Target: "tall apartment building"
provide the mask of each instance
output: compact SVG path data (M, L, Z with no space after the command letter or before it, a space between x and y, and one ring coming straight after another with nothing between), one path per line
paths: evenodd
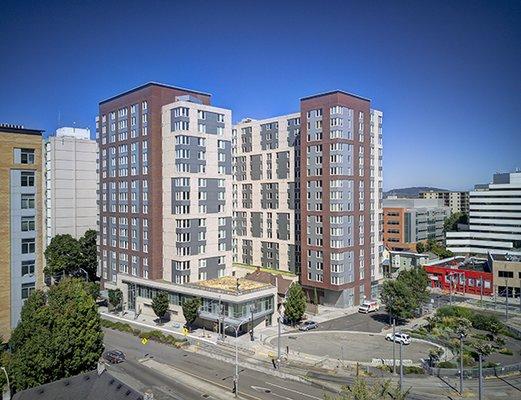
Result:
M425 199L440 199L444 201L444 205L450 207L452 213L463 213L468 214L469 210L469 192L463 191L429 191L425 192L420 192L420 198Z
M451 212L450 208L444 205L443 200L429 199L410 199L388 198L383 200L383 238L385 245L389 250L398 251L416 251L416 243L431 239L438 240L444 240L444 235L443 229L445 219L450 216Z
M98 209L97 204L97 142L90 139L90 130L72 127L62 127L57 130L55 135L46 139L44 149L45 166L44 170L45 188L45 206L46 244L50 243L51 239L57 234L69 234L76 238L82 237L86 230L93 229L97 230Z
M380 233L381 226L382 150L382 113L371 109L370 100L339 91L335 91L301 99L299 113L259 121L245 120L235 127L234 143L235 155L235 226L234 257L237 262L300 273L301 284L310 291L316 290L323 303L339 306L349 306L374 296L378 281L381 277L380 258L383 248Z
M98 129L100 160L100 273L107 287L117 285L117 274L149 280L164 280L175 283L187 283L198 279L221 276L231 271L231 185L231 112L227 110L210 107L210 94L154 83L149 83L101 102Z
M245 120L235 126L233 131L234 165L234 185L233 192L234 226L235 236L233 240L234 262L293 272L299 275L300 259L300 182L299 178L300 152L300 113L262 120Z
M475 190L470 192L469 227L468 231L452 232L447 232L446 237L448 249L457 254L480 254L495 253L502 254L512 252L521 252L521 172L494 174L492 183L483 185L476 185Z
M42 216L42 131L10 125L0 125L0 199L2 206L0 210L0 271L0 334L4 340L8 340L12 329L17 325L24 300L38 287L43 285Z

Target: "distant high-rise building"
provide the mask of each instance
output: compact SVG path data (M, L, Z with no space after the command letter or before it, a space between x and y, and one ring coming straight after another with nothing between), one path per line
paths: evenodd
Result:
M56 135L45 139L44 154L45 165L44 169L45 183L45 208L46 244L50 243L51 239L57 234L69 234L76 238L80 237L89 229L97 230L98 209L97 202L97 142L90 139L90 130L71 127L58 128Z
M382 275L380 261L383 248L381 233L382 159L382 113L371 109L370 100L339 91L335 91L301 99L300 112L263 120L246 120L236 125L234 139L235 159L234 184L235 224L234 257L237 262L275 269L286 270L299 274L301 283L311 293L316 290L322 303L343 307L358 304L366 298L374 297Z
M463 213L468 214L469 210L469 192L463 191L429 191L425 192L420 192L420 198L425 199L440 199L444 201L445 206L451 207L451 213Z
M18 324L23 303L36 288L43 285L42 210L42 131L10 125L0 125L0 199L2 206L0 210L0 235L2 239L0 243L0 335L3 340L8 340L12 329Z
M446 236L448 249L457 254L479 254L496 253L521 252L521 172L504 173L494 174L492 183L483 185L476 185L475 190L470 192L469 223L468 230L456 232L447 232Z
M429 199L410 199L388 198L383 200L383 238L385 245L389 250L396 251L416 251L416 243L431 239L439 241L444 239L444 233L443 231L445 219L450 216L451 212L449 207L445 206L443 200Z

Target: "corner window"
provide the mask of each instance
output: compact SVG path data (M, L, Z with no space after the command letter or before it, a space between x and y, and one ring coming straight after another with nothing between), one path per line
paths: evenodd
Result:
M29 283L25 284L22 284L21 296L24 300L28 298L35 290L35 284L33 283Z
M35 160L34 149L21 149L20 158L20 162L23 164L34 164Z

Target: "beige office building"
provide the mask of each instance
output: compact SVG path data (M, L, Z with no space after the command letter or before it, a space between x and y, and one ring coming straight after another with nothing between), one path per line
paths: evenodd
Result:
M46 140L44 149L45 165L44 169L45 179L45 206L46 244L50 243L51 239L57 234L69 234L76 238L80 237L89 229L97 230L97 220L98 216L97 199L97 142L90 139L90 130L86 129L67 127L57 129L55 136L50 137Z
M35 289L43 285L42 248L42 166L42 130L26 129L21 126L0 125L0 201L2 206L0 210L0 287L0 335L3 341L8 341L12 330L18 323L23 303Z

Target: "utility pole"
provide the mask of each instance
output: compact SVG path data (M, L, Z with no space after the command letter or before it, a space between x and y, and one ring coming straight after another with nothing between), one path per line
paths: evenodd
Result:
M494 308L496 311L497 307L497 298L498 294L497 289L497 284L494 284Z
M277 350L277 366L279 365L281 357L281 329L282 319L282 315L279 314L278 321L278 331Z
M483 279L481 276L480 281L480 304L483 309Z
M400 374L399 387L400 393L402 393L403 387L403 370L402 355L402 351L403 343L404 342L400 341L399 353L400 361Z
M452 304L452 291L453 279L453 275L451 274L449 274L449 301L451 306Z
M479 353L479 391L478 389L479 396L479 400L483 400L483 385L482 366L482 355L483 354Z
M508 305L509 291L508 282L507 278L505 278L506 290L505 297L506 295L505 312L505 316L507 322L508 320Z
M250 306L251 316L251 338L250 336L251 341L254 341L254 315L255 307L253 304Z
M396 363L395 346L395 318L393 318L393 374L396 374Z
M464 334L462 333L460 333L460 395L463 395L463 350L463 342Z

